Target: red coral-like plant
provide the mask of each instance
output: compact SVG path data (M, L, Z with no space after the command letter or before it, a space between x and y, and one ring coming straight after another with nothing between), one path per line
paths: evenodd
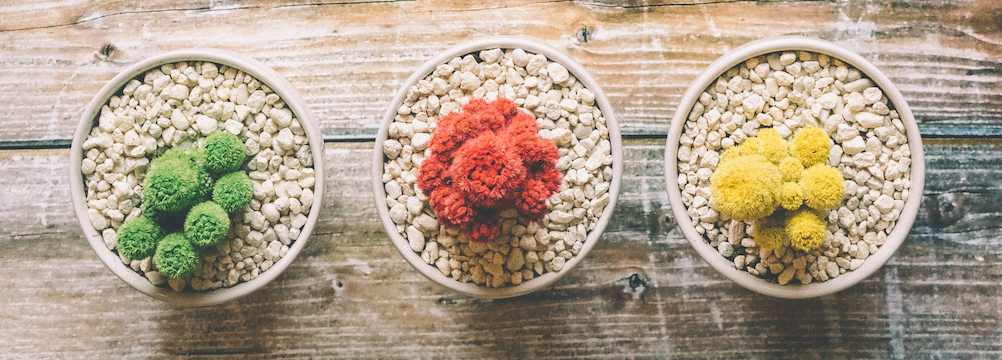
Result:
M559 155L555 143L537 136L538 128L534 117L518 110L515 102L503 98L490 102L480 99L472 99L462 108L462 112L453 112L441 117L429 144L432 154L421 163L417 186L429 197L431 206L437 213L440 222L457 229L473 242L489 242L500 234L499 212L506 209L516 209L521 217L528 221L540 221L548 211L546 200L561 187L561 173L554 167Z

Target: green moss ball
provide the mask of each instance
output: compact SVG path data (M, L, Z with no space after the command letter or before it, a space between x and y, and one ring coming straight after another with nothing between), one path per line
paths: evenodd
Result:
M241 211L249 204L253 197L253 189L251 181L245 173L241 172L233 172L223 176L217 180L214 186L212 196L213 201L223 208L226 212L231 213Z
M206 170L214 175L220 175L238 170L243 163L246 157L246 150L244 144L237 136L225 131L216 131L207 136L204 143L205 161L204 165Z
M165 159L159 158L152 162L143 183L143 201L147 208L164 211L178 211L190 206L203 194L204 179L200 176L198 167L191 162L181 158L171 157Z
M130 260L139 260L147 258L154 255L158 243L163 237L163 229L153 221L144 216L139 216L124 222L117 233L116 244L116 249L126 258Z
M225 237L230 227L230 220L228 215L222 207L214 202L210 201L206 201L194 206L187 214L184 223L184 234L196 247L202 249L216 245L219 241Z
M193 244L186 237L183 233L171 233L162 239L156 249L153 260L159 272L164 275L170 278L180 278L187 275L196 268L200 260L197 252Z
M205 150L200 147L191 147L181 148L173 147L159 156L169 158L174 157L181 158L190 162L192 167L198 172L198 198L190 204L192 205L209 200L212 196L212 176L205 168Z
M201 164L204 160L204 153L202 149L197 147L189 147L183 148L179 147L175 147L169 149L154 160L154 162L172 159L180 159Z
M202 148L196 147L183 148L177 147L168 150L154 161L155 162L177 159L189 163L197 173L200 186L198 194L196 199L192 201L192 205L196 203L210 199L213 180L212 176L205 169L204 165L205 163L206 153Z

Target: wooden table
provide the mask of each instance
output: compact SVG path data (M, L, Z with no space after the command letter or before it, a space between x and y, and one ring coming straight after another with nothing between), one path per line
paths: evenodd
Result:
M818 358L1002 358L1002 102L1002 2L997 0L677 1L320 1L313 0L31 1L6 0L0 6L0 292L0 358L243 357L325 357ZM908 99L924 137L927 167L923 206L908 239L888 264L867 280L841 293L810 300L779 300L746 291L709 268L688 245L672 221L662 174L665 131L683 92L700 71L721 54L753 39L797 33L832 41L860 53L888 75ZM270 65L300 90L323 127L329 176L320 223L305 250L280 278L249 297L210 308L177 308L146 297L116 278L98 259L83 238L68 198L69 141L87 102L115 73L148 56L188 47L216 47L240 52ZM392 95L415 68L447 47L489 34L523 36L557 47L584 65L610 95L626 139L624 183L614 219L598 245L582 263L552 288L514 299L492 301L466 297L440 287L413 270L391 246L374 210L369 173L374 133ZM633 273L649 280L639 299L624 292Z

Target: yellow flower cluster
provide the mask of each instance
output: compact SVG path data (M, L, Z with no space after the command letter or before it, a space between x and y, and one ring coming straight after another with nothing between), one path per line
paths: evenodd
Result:
M796 133L791 142L785 142L776 130L768 128L760 130L758 136L746 139L741 145L730 148L722 154L720 163L711 178L711 195L718 211L734 220L755 222L752 233L754 239L761 247L774 248L789 246L806 251L814 249L822 245L825 239L826 223L824 213L838 206L844 197L845 187L841 176L837 169L825 164L830 148L829 136L820 128L806 128Z

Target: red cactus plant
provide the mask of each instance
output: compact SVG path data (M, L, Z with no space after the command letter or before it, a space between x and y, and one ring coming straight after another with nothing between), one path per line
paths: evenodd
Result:
M551 141L538 137L538 128L534 117L518 110L516 104L510 100L502 98L491 102L480 99L472 99L462 108L462 112L453 112L441 117L429 144L432 154L421 163L417 186L429 197L432 208L437 212L439 221L450 227L459 229L470 241L483 243L493 240L500 232L499 212L506 209L516 209L520 216L527 221L540 221L548 211L546 200L560 188L562 177L554 165L559 156L556 145Z

